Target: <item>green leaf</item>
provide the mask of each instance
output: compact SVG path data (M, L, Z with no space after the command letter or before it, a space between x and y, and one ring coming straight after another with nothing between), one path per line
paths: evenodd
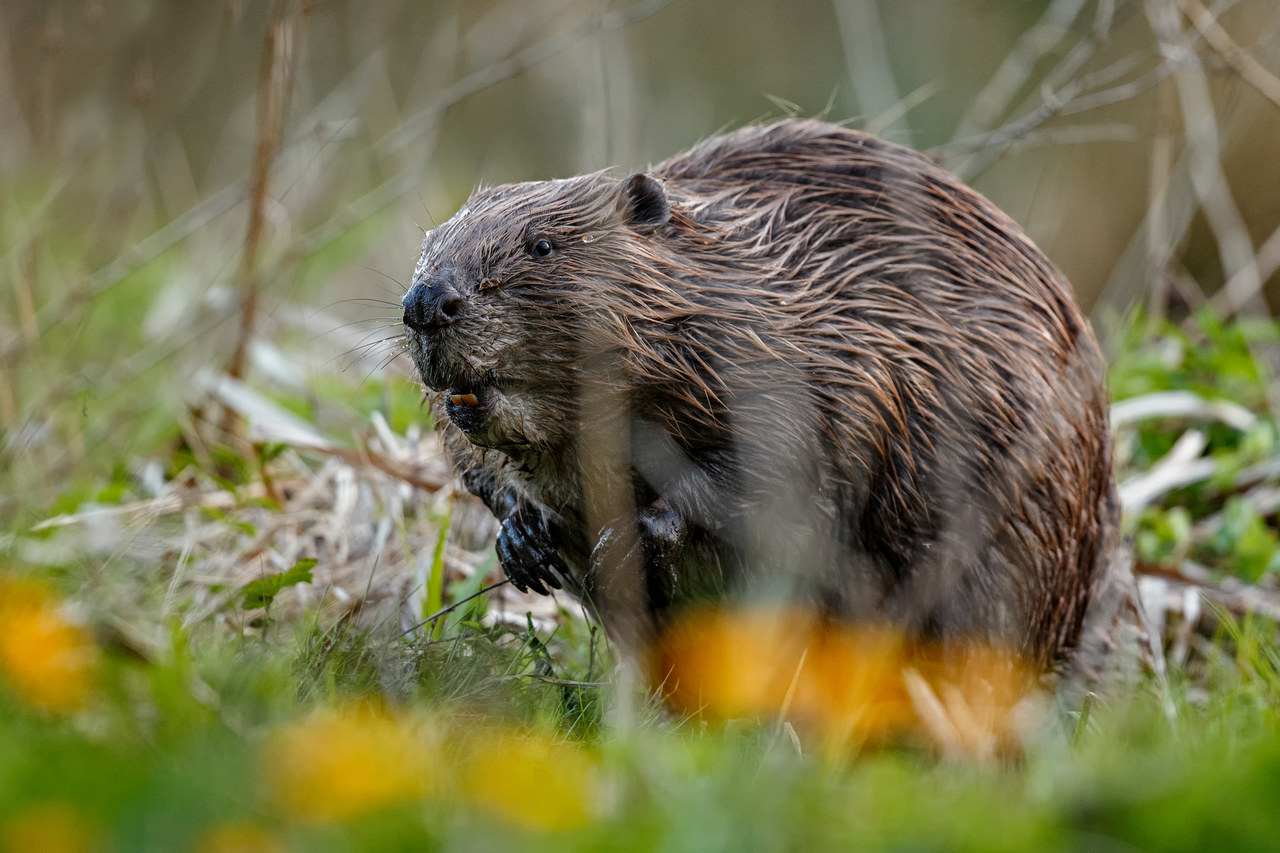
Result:
M290 448L286 443L268 442L261 445L258 451L260 465L265 466L276 459L284 452Z
M312 581L312 569L316 564L316 559L301 559L292 568L282 573L270 574L254 580L244 585L239 592L243 605L247 609L254 609L269 606L280 591L289 586Z
M450 496L440 527L431 567L431 573L427 580L426 597L424 602L425 616L438 612L443 606L444 572L445 574L444 558L454 503ZM431 638L438 641L443 635L445 620L437 619L431 630Z

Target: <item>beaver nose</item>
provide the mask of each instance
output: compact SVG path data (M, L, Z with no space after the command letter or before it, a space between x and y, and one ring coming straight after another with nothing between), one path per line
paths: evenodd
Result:
M414 331L423 332L442 328L456 321L462 314L465 307L465 300L449 282L440 278L416 282L401 301L404 309L403 320L404 324Z

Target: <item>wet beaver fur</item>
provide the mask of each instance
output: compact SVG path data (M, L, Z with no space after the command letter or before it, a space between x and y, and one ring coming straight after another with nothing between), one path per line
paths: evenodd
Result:
M976 638L1008 644L1041 670L1062 662L1080 641L1082 619L1115 538L1116 514L1103 369L1097 343L1061 275L1008 216L916 152L820 120L789 120L714 137L646 172L621 179L608 173L480 189L453 218L428 233L403 305L406 345L427 387L442 438L463 481L501 520L498 557L515 586L540 592L563 587L591 604L609 630L643 642L685 606L733 596L806 603L835 619L892 624L921 639Z

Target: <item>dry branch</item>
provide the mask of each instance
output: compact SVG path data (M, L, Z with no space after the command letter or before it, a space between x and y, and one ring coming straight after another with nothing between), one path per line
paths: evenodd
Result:
M1020 117L988 131L954 139L930 152L963 180L971 180L994 163L1012 147L1051 119L1091 95L1090 89L1111 76L1107 71L1094 75L1083 75L1083 69L1099 48L1110 36L1115 16L1115 3L1111 0L1102 0L1097 5L1089 33L1074 44L1065 55L1046 75L1040 89L1040 103ZM1071 11L1069 4L1050 10L1037 26L1045 28L1047 42L1057 24L1055 16L1064 16ZM1015 92L1007 91L1009 82L993 80L990 101L1010 99ZM1136 86L1123 97L1132 97L1146 89ZM1025 62L1036 52L1027 47L1027 55L1019 62ZM997 71L997 78L1013 73L1003 69ZM1121 99L1119 94L1107 102ZM984 110L995 108L989 104Z
M1264 97L1280 108L1280 80L1241 48L1220 25L1212 13L1197 0L1180 0L1181 9L1210 47L1247 83L1252 86Z
M1120 499L1126 513L1132 514L1153 503L1160 497L1172 490L1208 479L1217 471L1217 464L1213 459L1200 457L1208 443L1207 435L1195 430L1188 430L1178 440L1167 454L1149 470L1119 484Z
M1032 28L1023 35L975 99L969 111L959 123L951 141L956 142L989 131L1009 109L1009 104L1029 79L1036 65L1062 42L1085 4L1085 0L1053 0Z
M585 38L620 29L654 14L669 4L672 0L641 0L622 10L592 17L579 25L536 42L504 60L467 74L446 88L435 102L403 122L399 128L383 137L374 147L378 153L384 155L400 150L435 125L446 108L482 90L531 68L559 54Z
M300 0L277 0L265 41L260 67L257 97L257 140L251 174L249 216L246 238L238 275L242 304L240 337L229 363L228 374L236 380L244 377L248 351L255 329L260 287L258 261L265 228L267 195L270 171L283 137L283 126L287 95L292 83L298 43L306 8Z
M1111 422L1114 427L1149 419L1162 418L1193 418L1219 421L1243 432L1252 428L1257 421L1257 416L1246 408L1230 401L1218 399L1211 400L1189 391L1168 391L1148 394L1114 403L1111 408Z

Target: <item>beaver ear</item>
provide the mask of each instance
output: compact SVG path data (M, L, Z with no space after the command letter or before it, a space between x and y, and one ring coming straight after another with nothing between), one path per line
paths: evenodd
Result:
M622 218L632 229L642 233L649 233L670 220L671 212L664 188L659 181L644 173L635 173L622 182L618 204L618 209Z

